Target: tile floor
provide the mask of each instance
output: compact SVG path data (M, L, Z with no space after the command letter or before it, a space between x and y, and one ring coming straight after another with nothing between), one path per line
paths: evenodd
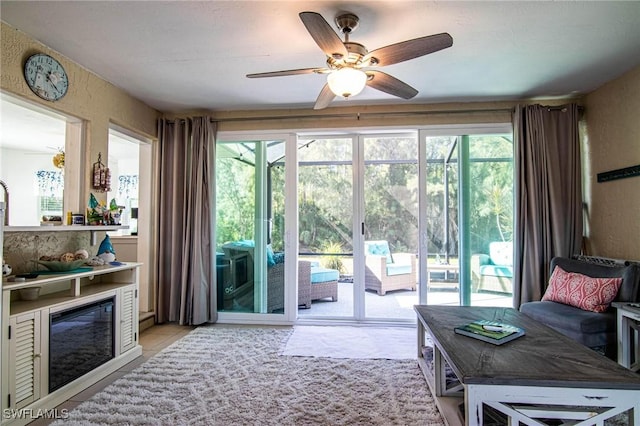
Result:
M77 394L57 407L58 411L65 409L70 411L81 403L89 399L95 394L116 380L134 369L166 347L183 337L196 327L181 326L173 324L153 326L141 332L139 342L143 349L143 355L134 360L83 391ZM42 426L50 424L53 420L42 418L29 423L29 426Z

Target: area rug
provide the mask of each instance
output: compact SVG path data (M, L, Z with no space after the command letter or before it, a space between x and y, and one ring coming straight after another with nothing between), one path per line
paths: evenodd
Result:
M71 411L68 418L53 424L57 426L80 425L374 425L444 425L436 407L416 360L346 359L282 356L283 349L292 332L292 328L247 328L216 325L198 328Z
M403 327L338 326L303 326L294 326L294 330L286 344L283 355L296 356L304 356L361 359L417 359L417 333L415 328Z

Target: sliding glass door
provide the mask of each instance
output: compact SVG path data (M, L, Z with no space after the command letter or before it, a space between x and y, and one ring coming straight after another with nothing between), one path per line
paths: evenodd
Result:
M426 262L421 271L425 274L426 296L428 304L512 306L513 230L513 148L511 133L478 134L423 136L425 150L424 161L425 172L423 181L425 185L424 216L424 254Z
M354 314L353 247L354 193L353 138L345 136L337 137L305 137L299 139L298 164L298 211L299 229L298 240L299 260L310 263L310 275L308 288L297 290L310 295L304 303L299 306L298 313L300 318L314 317L319 318L352 318ZM300 279L300 285L308 286L306 282Z
M360 136L364 163L362 189L364 200L363 254L365 267L364 286L365 318L372 319L395 320L399 319L414 320L416 316L412 306L418 303L418 278L417 274L418 234L418 138L415 134L385 134Z
M284 203L284 170L285 144L283 140L261 141L217 142L216 147L215 177L216 181L216 236L217 308L220 312L243 313L283 314L285 307Z
M418 224L418 134L405 134L353 135L334 137L317 136L301 138L299 156L298 198L299 202L299 259L311 262L311 303L298 309L299 318L373 320L415 320L413 305L418 303L417 280Z
M295 139L226 141L217 143L216 171L216 237L219 308L220 313L278 315L285 321L300 319L415 322L414 304L491 305L512 306L513 148L509 127L460 131L428 131L299 136ZM297 159L295 166L285 167L285 147L290 160Z

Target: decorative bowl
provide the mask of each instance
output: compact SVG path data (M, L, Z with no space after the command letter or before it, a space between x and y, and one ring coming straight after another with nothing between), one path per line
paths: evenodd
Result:
M74 270L78 268L83 265L86 261L86 259L75 260L70 262L54 261L38 261L36 262L44 266L51 271L58 272L62 272Z
M21 300L30 301L35 300L37 299L39 295L40 287L26 287L28 288L23 288L19 289L20 298Z

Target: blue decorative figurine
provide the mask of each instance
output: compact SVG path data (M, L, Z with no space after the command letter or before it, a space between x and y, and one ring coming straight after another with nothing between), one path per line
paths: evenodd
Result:
M114 249L110 240L109 235L106 235L102 242L100 244L97 255L99 258L103 259L105 263L113 262L116 258Z

